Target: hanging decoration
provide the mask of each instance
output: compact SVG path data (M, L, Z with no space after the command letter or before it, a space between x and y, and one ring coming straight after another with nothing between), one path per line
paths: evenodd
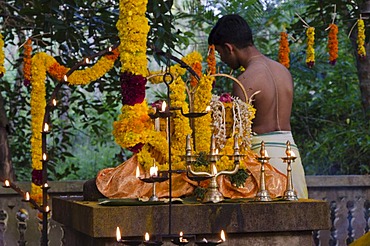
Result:
M216 73L216 66L215 49L215 45L210 45L208 49L207 64L208 67L207 74L211 74L211 75Z
M30 64L32 64L30 80L32 85L30 107L31 105L31 123L32 135L31 137L32 175L31 196L39 205L42 200L42 157L42 140L41 131L45 113L46 99L45 100L46 93L45 82L47 73L52 77L60 81L64 80L66 74L69 69L61 65L51 56L41 51L33 56ZM119 55L117 49L116 49L104 56L93 66L84 70L78 70L73 73L68 81L70 84L81 85L85 85L100 78L110 70L114 66L114 62Z
M279 62L285 66L287 68L291 67L290 66L290 62L289 55L290 51L288 39L288 34L285 32L281 32L280 35L280 41L278 57L279 58Z
M338 28L336 24L333 23L329 25L328 43L329 57L329 62L331 65L335 65L338 57L338 41L337 36L338 32Z
M3 36L0 31L0 78L3 77L3 76L5 73L4 61L5 61L4 49L4 45Z
M314 66L315 62L315 53L314 46L315 32L315 28L313 27L308 27L306 31L307 39L306 59L306 63L309 68L311 68Z
M357 22L358 24L358 28L357 45L357 52L360 59L364 60L366 57L365 40L365 27L363 19L359 19Z
M31 61L32 55L32 41L29 37L25 43L24 45L24 49L23 66L23 72L24 78L23 83L25 86L29 86L31 81L31 69L32 65Z

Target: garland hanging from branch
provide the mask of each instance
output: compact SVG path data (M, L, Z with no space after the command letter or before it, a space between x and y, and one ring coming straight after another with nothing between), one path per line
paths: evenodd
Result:
M280 36L279 52L278 54L279 62L285 66L287 68L291 67L290 66L290 62L289 55L290 51L288 39L288 35L286 32L282 32L281 31Z

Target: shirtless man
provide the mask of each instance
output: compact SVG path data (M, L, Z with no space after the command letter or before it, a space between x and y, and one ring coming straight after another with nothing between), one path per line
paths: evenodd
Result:
M270 158L270 164L281 172L286 174L286 164L282 162L281 157L285 156L286 142L291 142L291 147L297 158L292 167L293 184L299 198L308 198L307 189L304 172L297 147L294 142L291 132L290 118L291 114L293 99L293 81L290 72L281 64L261 54L258 49L254 46L252 32L246 21L238 15L227 15L219 19L209 35L208 43L215 46L216 51L219 53L221 60L234 70L244 67L245 71L237 78L243 85L249 97L253 97L253 104L256 109L256 115L253 121L253 131L256 135L252 139L252 150L259 153L260 145L263 140ZM238 85L234 85L233 95L244 99L242 89Z

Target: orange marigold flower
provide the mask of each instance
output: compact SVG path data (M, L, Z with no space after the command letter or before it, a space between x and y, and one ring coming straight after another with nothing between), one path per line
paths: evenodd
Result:
M47 70L47 71L51 77L52 77L58 80L58 81L62 80L64 76L68 71L68 70L70 70L62 65L61 66L58 62L54 62Z
M202 65L199 61L195 62L192 66L192 68L199 77L201 77L202 73ZM191 76L190 84L193 88L194 87L198 84L198 80L193 76Z
M117 47L116 49L115 49L110 53L106 54L105 57L110 60L115 60L117 59L119 55L119 51Z
M288 39L288 34L285 32L281 32L280 35L280 41L278 57L279 58L279 62L285 66L287 68L291 67L290 66L290 62L289 55L290 51Z
M216 64L215 51L215 47L214 45L210 45L209 47L207 59L208 68L207 72L210 74L215 74L216 72Z
M32 40L30 39L28 39L25 44L24 47L23 67L24 80L24 84L25 86L29 86L30 85L31 77L31 70L32 64L31 60L32 52Z
M329 29L328 45L329 53L329 63L334 66L338 57L338 38L337 40L338 29L337 25L333 24L330 24Z

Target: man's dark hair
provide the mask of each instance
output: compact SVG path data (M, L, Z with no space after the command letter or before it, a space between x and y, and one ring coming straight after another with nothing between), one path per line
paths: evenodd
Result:
M226 43L234 44L238 48L244 48L248 46L253 45L253 39L252 32L249 26L245 20L240 16L236 14L229 14L231 15L226 15L219 19L218 21L211 31L209 35L208 42L209 45L223 45Z

